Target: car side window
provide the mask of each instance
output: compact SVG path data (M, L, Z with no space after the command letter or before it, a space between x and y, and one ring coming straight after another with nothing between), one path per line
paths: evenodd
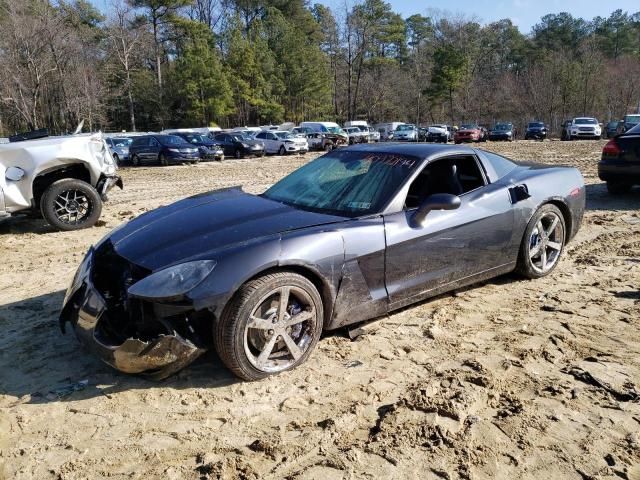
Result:
M462 195L485 185L485 178L475 156L471 155L458 155L437 160L426 165L410 186L405 203L405 209L417 208L426 197L437 193L446 193L456 195Z
M501 178L511 171L516 167L516 164L506 158L494 153L482 149L482 153L487 160L491 163L491 165L495 171L498 179Z
M264 139L266 138L266 134L265 132L261 132L257 134L255 138Z
M160 144L159 143L156 138L150 138L149 143L150 146L152 147L156 147Z

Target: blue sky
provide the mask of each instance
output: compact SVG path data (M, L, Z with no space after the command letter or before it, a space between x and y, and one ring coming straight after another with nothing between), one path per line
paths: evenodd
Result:
M640 2L636 0L616 0L612 2L605 0L581 0L577 2L572 2L565 0L460 0L453 2L424 2L417 0L387 0L396 12L400 13L405 18L413 14L419 13L428 16L438 12L462 13L468 16L475 16L483 23L487 23L504 18L510 18L514 24L518 26L522 33L529 33L533 25L539 22L541 17L549 13L557 13L566 11L575 16L589 20L597 16L608 17L612 11L619 8L631 14L640 11ZM345 1L349 5L356 3L354 0L310 0L310 3L320 2L338 11L344 10ZM110 4L110 0L91 0L94 5L103 10Z

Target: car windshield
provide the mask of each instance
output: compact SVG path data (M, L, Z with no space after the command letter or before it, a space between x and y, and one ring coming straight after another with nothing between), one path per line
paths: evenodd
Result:
M335 134L343 134L345 133L344 130L339 127L326 127L329 132Z
M336 150L311 162L281 180L266 191L262 196L299 208L347 216L357 216L380 211L419 163L417 158L405 155Z
M187 142L196 144L199 143L205 144L209 144L213 143L207 136L198 134L185 134L183 137Z
M461 129L477 129L478 127L477 125L473 124L462 124L461 127Z
M618 126L618 122L616 121L611 121L607 123L607 127L610 128L616 128Z
M575 124L582 125L596 125L597 123L598 122L594 119L590 118L576 118L574 122Z
M275 135L282 139L288 139L295 138L295 136L289 132L275 132Z
M511 125L505 123L495 124L494 130L509 130L511 129Z
M410 131L415 129L415 125L405 124L403 125L399 125L396 129L396 131Z
M160 142L164 145L189 145L184 139L178 136L172 135L168 135L160 137L159 138Z
M634 125L640 123L640 115L626 115L624 119L624 122L628 125Z
M539 128L544 126L545 125L541 122L532 122L528 124L528 128Z
M133 139L129 138L113 138L112 141L114 147L128 147L133 141Z
M254 139L248 135L241 133L235 133L231 135L234 140L240 142L250 141Z

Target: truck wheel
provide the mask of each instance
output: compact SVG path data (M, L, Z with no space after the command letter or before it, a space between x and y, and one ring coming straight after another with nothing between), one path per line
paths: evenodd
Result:
M51 184L45 191L40 201L41 212L46 221L55 228L65 231L77 230L93 226L100 217L102 206L101 198L95 188L83 181L75 179L62 179Z

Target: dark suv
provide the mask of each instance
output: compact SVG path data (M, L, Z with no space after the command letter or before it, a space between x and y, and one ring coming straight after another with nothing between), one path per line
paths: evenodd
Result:
M224 158L224 154L222 146L217 142L213 141L209 136L198 133L188 132L178 132L173 134L182 138L191 145L198 148L201 160L213 160L222 161Z
M132 164L137 166L143 163L155 163L165 166L171 163L197 163L201 157L198 148L191 145L181 137L174 135L166 135L158 134L156 135L148 135L136 137L129 148L129 153Z
M528 122L524 137L525 140L534 139L539 140L545 140L548 134L548 130L546 126L543 122L535 121L533 122Z
M600 179L606 182L609 193L614 194L620 194L628 192L635 185L640 185L640 123L636 126L610 140L603 149L601 159L598 165L598 175Z

